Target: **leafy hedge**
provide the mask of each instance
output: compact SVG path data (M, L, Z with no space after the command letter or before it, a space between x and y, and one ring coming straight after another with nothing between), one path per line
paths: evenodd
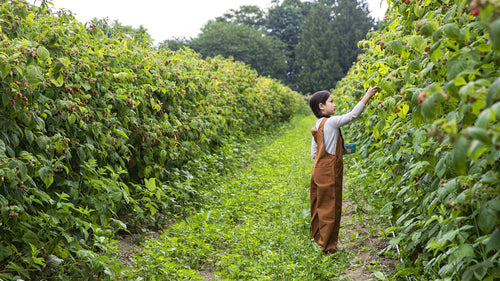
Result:
M354 124L348 139L360 144L358 178L371 198L381 209L381 216L387 216L398 236L390 242L392 246L400 245L404 261L398 274L424 280L497 280L500 276L500 124L500 3L495 0L419 0L387 1L391 7L380 31L371 33L367 40L360 42L365 51L335 91L352 107L369 85L379 85L383 90L372 103L365 118Z
M190 50L174 52L153 49L141 35L134 38L88 24L79 23L68 11L52 12L49 8L31 6L14 1L0 5L0 89L2 96L0 103L0 279L33 279L45 277L60 279L82 278L86 280L104 274L110 276L110 261L95 254L105 248L104 241L121 229L161 224L165 215L192 207L202 202L203 182L197 179L196 162L204 156L215 152L226 140L263 132L281 122L287 121L304 103L301 96L271 79L258 76L256 72L243 64L218 57L204 60Z

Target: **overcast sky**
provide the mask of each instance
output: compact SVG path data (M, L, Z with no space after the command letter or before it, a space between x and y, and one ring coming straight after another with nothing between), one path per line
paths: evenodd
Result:
M111 22L117 20L123 25L129 25L136 28L142 25L146 28L156 44L168 39L185 37L186 39L197 37L204 24L223 14L231 9L237 9L243 5L256 5L264 9L271 7L271 0L157 0L48 0L53 3L55 9L65 8L72 11L80 22L86 23L93 18L108 18ZM384 0L367 0L372 17L382 19L387 8L387 2ZM32 0L29 2L39 4L42 0ZM380 3L383 2L382 8Z

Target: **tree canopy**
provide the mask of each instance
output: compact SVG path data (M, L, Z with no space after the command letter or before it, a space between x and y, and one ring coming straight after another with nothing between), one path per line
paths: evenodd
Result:
M238 24L229 22L213 21L207 24L203 29L201 34L190 42L189 47L198 52L205 57L212 57L220 55L226 57L233 57L235 60L244 62L250 65L262 75L265 76L269 75L277 79L284 80L286 76L286 71L285 56L279 51L282 47L282 42L264 34L265 33L245 24Z
M297 69L296 86L298 90L304 93L320 90L328 90L334 87L337 81L341 80L350 68L361 51L357 46L357 42L365 38L366 34L374 27L374 20L370 17L366 1L338 0L318 0L312 6L305 23L295 50L296 58L294 69Z
M271 8L265 11L256 6L246 5L231 10L219 17L206 23L198 37L190 40L183 38L164 41L161 45L175 51L186 46L207 57L220 56L230 57L250 65L262 75L267 75L282 81L292 88L305 94L321 89L330 90L347 72L361 51L356 44L365 38L367 33L375 28L374 19L370 17L366 0L315 0L311 2L303 2L299 0L274 0Z

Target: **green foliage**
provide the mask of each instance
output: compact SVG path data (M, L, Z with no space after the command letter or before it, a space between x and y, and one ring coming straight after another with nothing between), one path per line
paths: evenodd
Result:
M240 24L229 22L213 21L208 23L203 29L201 34L190 42L189 46L205 57L215 57L219 55L227 58L232 57L234 60L243 62L249 65L256 70L261 75L284 80L286 76L286 67L284 54L280 51L282 43L269 36L266 36L264 32L256 29L245 24Z
M374 25L373 21L369 16L367 5L365 1L326 1L314 1L311 5L311 9L307 16L301 32L300 40L296 46L295 53L296 58L294 68L296 72L296 88L303 93L313 93L319 90L329 90L335 86L336 82L342 79L350 68L361 50L357 47L357 42L365 38L367 32L371 30Z
M265 16L264 11L257 6L253 5L243 5L237 10L232 9L228 12L227 12L222 16L217 18L216 21L229 22L242 25L246 25L256 29L261 30L265 28Z
M216 151L227 139L260 133L290 119L303 102L301 96L271 79L258 76L256 72L243 64L218 57L205 60L189 49L177 52L151 48L146 30L140 30L132 36L124 34L101 21L83 25L65 10L56 12L14 1L8 4L5 0L0 7L0 89L2 97L0 103L0 278L5 280L18 279L42 279L69 280L116 279L123 269L119 261L100 254L107 252L110 239L118 232L163 225L165 216L199 207L209 187L197 179L196 161Z
M168 49L174 51L180 50L184 48L189 46L189 40L183 37L179 38L177 38L166 40L160 43L159 48Z
M198 37L190 40L177 39L164 41L160 47L176 50L188 46L206 57L222 56L246 63L258 71L260 75L272 77L285 83L293 89L303 93L312 92L318 89L331 89L342 78L355 60L360 51L357 45L358 41L365 38L367 32L374 27L373 19L369 17L366 0L349 1L322 1L302 2L298 0L274 1L267 15L256 6L242 6L237 10L231 10L220 17L206 23Z
M359 41L366 38L366 34L374 28L374 20L369 15L368 3L364 0L351 1L353 0L345 0L343 1L337 1L333 8L334 17L332 25L336 40L332 42L337 48L338 52L336 57L344 75L349 71L358 56L362 50L356 45ZM343 38L340 40L337 38Z
M295 69L296 53L296 48L299 43L300 38L309 9L310 6L307 2L303 3L299 0L285 0L283 1L273 1L273 6L268 11L266 27L270 35L284 43L284 47L283 52L286 56L287 72L287 79L286 81L288 85L295 85L297 76L299 70Z
M346 108L354 106L369 86L378 85L383 89L367 109L366 117L358 120L346 134L351 142L358 142L358 179L365 187L365 194L394 225L397 236L390 244L400 245L405 262L400 267L399 276L410 275L427 280L494 280L499 278L500 258L498 248L500 213L498 206L500 198L500 128L499 55L496 45L499 39L497 29L499 5L497 1L450 1L412 1L390 1L390 11L386 17L381 31L371 33L368 39L359 43L365 50L344 80L337 85L335 92Z
M133 257L137 272L130 277L147 276L149 280L159 280L164 276L186 280L190 278L201 279L197 274L204 270L212 271L223 280L338 280L348 262L346 253L325 256L317 245L310 239L309 224L310 220L309 207L309 184L312 161L308 152L310 144L310 127L314 122L314 117L310 115L306 117L298 116L291 123L276 129L270 135L257 141L245 142L230 142L224 148L223 158L211 159L213 164L203 168L207 173L205 179L213 187L209 196L213 199L203 209L184 220L180 220L168 227L160 238L149 239L144 242L145 250ZM216 166L220 162L233 164L225 167L229 170L224 177L210 171L210 167Z
M296 65L301 69L298 75L297 87L304 93L312 93L323 88L327 90L334 86L336 80L340 80L343 76L342 70L338 62L335 58L338 53L338 49L336 44L332 44L335 38L333 30L330 27L330 20L331 6L327 4L316 3L311 9L303 29L301 39L296 49Z

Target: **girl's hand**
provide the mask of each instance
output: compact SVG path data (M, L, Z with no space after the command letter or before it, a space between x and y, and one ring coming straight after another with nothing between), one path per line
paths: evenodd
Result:
M381 89L377 86L373 86L375 87L370 87L367 92L367 94L371 95L369 96L371 97L377 93L381 91Z
M375 87L370 87L367 91L365 95L362 97L361 102L364 102L362 103L367 104L368 100L374 95L381 90L378 86L373 86Z

